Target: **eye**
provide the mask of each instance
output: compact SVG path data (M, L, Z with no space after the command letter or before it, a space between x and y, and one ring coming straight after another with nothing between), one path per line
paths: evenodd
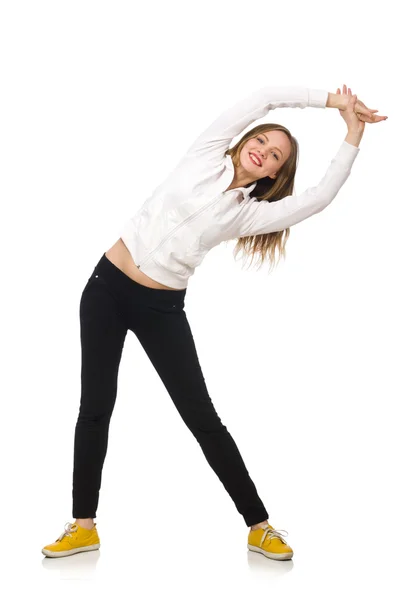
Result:
M276 160L280 160L279 159L276 153L273 152L272 155L275 156ZM258 137L257 139L262 143L264 143L262 139Z

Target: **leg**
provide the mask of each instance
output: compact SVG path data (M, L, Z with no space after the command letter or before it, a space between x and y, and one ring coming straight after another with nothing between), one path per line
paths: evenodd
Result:
M75 430L74 448L73 495L73 518L83 519L96 517L103 466L107 450L109 425L116 398L118 371L127 330L107 283L100 277L92 274L82 294L80 306L81 345L82 349L81 384L81 402Z
M148 356L163 382L184 422L196 438L208 462L233 500L238 511L243 517L248 526L268 519L268 514L249 475L237 446L226 427L221 421L211 401L200 366L192 333L184 309L173 313L166 310L162 312L158 309L142 319L134 331Z

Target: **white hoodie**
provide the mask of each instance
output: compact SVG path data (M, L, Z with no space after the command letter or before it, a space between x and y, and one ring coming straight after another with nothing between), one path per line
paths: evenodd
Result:
M303 87L282 86L261 88L222 113L196 140L171 174L158 186L133 217L126 222L121 231L120 236L130 252L136 265L149 277L169 287L180 289L187 288L189 278L201 263L209 250L224 241L240 237L251 236L284 230L321 211L329 205L348 178L359 148L344 141L317 186L309 188L299 195L290 195L273 202L263 201L250 194L256 186L256 181L246 187L239 187L225 192L234 178L234 166L230 155L225 154L234 138L253 122L264 117L270 110L284 107L291 108L326 108L328 91Z

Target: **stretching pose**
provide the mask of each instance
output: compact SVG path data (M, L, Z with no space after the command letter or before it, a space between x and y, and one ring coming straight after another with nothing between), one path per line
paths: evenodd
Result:
M95 519L98 504L103 466L107 450L109 425L116 398L119 366L127 330L134 332L165 386L181 417L196 439L206 459L220 480L248 527L248 548L273 559L286 560L293 556L292 548L286 543L281 534L268 523L269 515L248 472L234 439L218 415L209 395L184 307L188 281L209 250L223 241L237 239L236 249L274 264L275 249L284 254L290 227L325 209L333 200L347 179L357 156L366 123L379 122L388 118L375 115L377 110L369 109L345 86L334 94L324 90L285 86L262 88L222 113L196 140L166 180L157 187L132 218L125 223L119 239L98 261L82 293L80 311L82 357L81 374L81 404L75 430L72 512L75 522L67 522L63 532L55 542L44 547L42 551L46 556L57 557L98 549L100 545ZM232 139L253 122L264 117L271 109L282 108L337 108L347 125L347 134L320 182L299 195L293 194L299 144L286 127L272 123L258 125L247 132L234 147L229 148ZM156 134L154 156L164 141Z

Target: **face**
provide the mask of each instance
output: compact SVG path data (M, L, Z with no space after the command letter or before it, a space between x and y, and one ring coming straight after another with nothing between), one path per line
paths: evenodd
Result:
M291 152L291 144L287 136L284 132L277 130L274 130L261 133L247 141L241 149L240 158L240 176L244 176L256 180L265 177L276 178L278 171L287 160ZM260 164L256 164L255 155L259 159Z

